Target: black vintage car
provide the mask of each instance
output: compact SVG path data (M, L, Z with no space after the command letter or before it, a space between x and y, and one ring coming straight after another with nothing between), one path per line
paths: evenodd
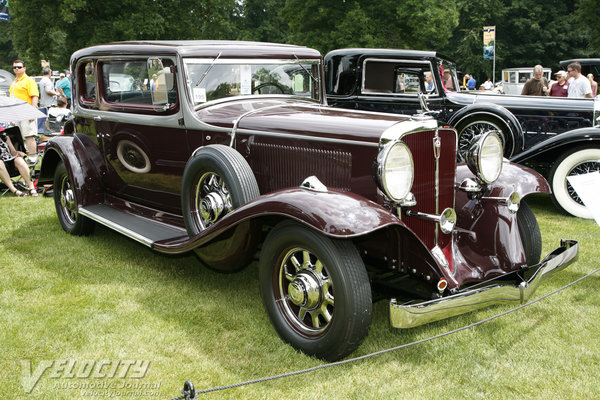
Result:
M464 155L471 145L473 139L490 130L498 131L503 144L505 157L538 170L550 181L554 201L560 210L578 217L591 218L591 213L583 204L566 179L568 175L600 170L600 129L593 128L594 100L550 97L501 95L491 91L465 91L460 89L455 66L453 62L433 51L382 49L338 49L327 54L324 59L326 71L326 88L328 103L332 106L355 109L413 115L428 110L440 120L456 128L459 135L459 154ZM433 84L426 85L429 73L433 79Z
M172 254L194 251L207 267L230 273L247 266L259 249L259 287L265 308L280 337L302 351L333 361L353 352L368 332L372 314L372 289L389 297L390 320L394 327L407 328L463 313L495 302L524 302L544 280L570 263L577 255L578 243L567 240L541 260L541 235L535 216L522 199L532 193L548 193L548 184L541 174L503 159L501 141L494 132L485 133L468 152L467 163L456 163L457 132L426 115L408 116L345 110L326 106L321 55L314 49L290 45L216 41L154 41L113 43L82 49L72 55L74 134L53 138L47 145L39 182L54 183L55 206L62 229L73 235L89 235L97 222L157 251Z

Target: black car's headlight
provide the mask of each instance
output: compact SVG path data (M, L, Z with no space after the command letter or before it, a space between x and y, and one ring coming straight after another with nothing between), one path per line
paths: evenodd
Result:
M482 135L471 147L466 155L466 161L469 168L474 175L482 182L488 184L494 182L499 176L502 170L503 156L503 150L501 140L493 130Z
M414 175L414 165L412 155L407 145L400 141L396 141L386 145L379 154L377 160L378 164L377 175L379 186L393 201L398 202L402 200L409 194L412 187Z

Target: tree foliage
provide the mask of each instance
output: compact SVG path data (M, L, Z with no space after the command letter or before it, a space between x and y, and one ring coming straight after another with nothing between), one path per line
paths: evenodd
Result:
M503 67L542 65L555 68L559 60L575 57L597 56L600 49L600 25L596 21L597 0L578 0L570 3L557 0L548 0L544 3L534 0L480 0L476 2L464 0L403 0L331 0L326 2L318 0L56 0L50 3L39 0L10 0L10 23L0 22L0 67L7 68L15 57L22 58L30 66L39 64L40 60L50 60L54 69L67 69L70 55L80 47L121 40L196 39L236 39L300 44L316 48L323 53L336 48L347 47L407 48L440 51L456 61L460 70L476 74L481 80L492 74L492 62L482 60L482 27L488 25L496 25L496 78Z

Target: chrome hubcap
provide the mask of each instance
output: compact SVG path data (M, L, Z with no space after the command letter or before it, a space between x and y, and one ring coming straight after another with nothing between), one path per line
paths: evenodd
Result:
M232 202L229 190L224 180L217 173L211 172L207 172L201 176L196 187L196 191L194 201L194 207L193 214L196 215L196 219L199 230L202 230L214 223L223 215L232 210Z
M60 203L63 209L63 213L68 222L72 224L75 223L77 215L77 207L74 194L67 176L65 176L62 181L60 192Z
M278 278L279 286L278 290L283 313L288 322L299 332L306 335L315 335L324 332L332 321L334 309L334 299L333 286L326 268L317 256L305 249L293 248L284 256L280 265Z

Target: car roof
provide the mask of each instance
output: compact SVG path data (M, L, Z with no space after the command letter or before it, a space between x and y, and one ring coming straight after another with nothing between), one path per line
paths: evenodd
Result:
M275 57L286 58L320 58L321 54L317 50L303 46L285 44L244 41L190 40L169 40L165 41L150 40L146 41L130 41L116 42L92 46L78 50L71 57L72 61L83 57L115 55L135 55L139 54L150 55L178 55L186 57L230 57L253 58L271 58Z
M561 66L567 65L571 63L576 62L580 63L582 65L600 65L600 58L580 58L576 59L572 59L559 61Z
M435 51L414 50L406 49L395 49L373 48L343 48L334 50L333 50L326 55L329 57L339 55L362 55L367 57L371 56L386 57L384 56L395 57L420 58L441 58L452 62L452 60L445 56Z

